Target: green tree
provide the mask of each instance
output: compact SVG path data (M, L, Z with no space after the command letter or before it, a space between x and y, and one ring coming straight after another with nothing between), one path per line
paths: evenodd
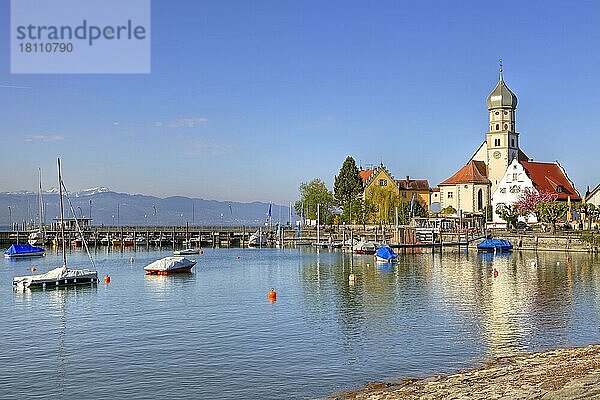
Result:
M457 210L453 207L451 206L449 206L441 210L441 214L444 215L451 215L456 214Z
M541 202L536 205L536 210L542 222L546 223L550 223L552 226L552 234L555 234L556 230L556 223L564 217L567 211L567 205L562 202L550 201L552 202Z
M379 187L375 187L368 195L368 199L366 201L367 209L370 215L370 221L374 223L395 223L395 219L396 207L398 210L398 216L399 224L404 225L409 225L413 217L427 217L427 211L419 201L403 201L397 192L392 190Z
M521 215L515 206L511 205L507 205L504 203L499 203L496 208L496 212L501 218L507 222L507 228L514 227L516 224L520 215Z
M417 217L427 217L427 211L419 201L414 201L411 207L411 202L407 201L400 202L398 209L398 220L400 225L408 225L412 222L412 218Z
M393 221L393 210L401 203L399 194L397 191L378 186L377 186L368 192L366 201L375 207L376 211L371 220L375 223L389 223Z
M344 214L343 215L344 220L350 221L350 217L351 209L353 206L352 202L358 198L363 189L363 183L354 159L349 155L345 160L340 170L339 174L335 177L334 186L334 196L338 203L342 206Z
M587 222L587 229L591 231L592 220L597 211L595 205L591 203L585 202L580 203L576 203L575 208L581 216L582 223ZM586 229L585 226L582 228Z
M298 215L304 215L305 218L312 219L317 219L317 204L320 204L320 221L324 223L328 215L330 215L335 203L333 195L322 180L318 179L315 179L307 183L303 182L299 187L300 195L300 199L294 203L295 210Z

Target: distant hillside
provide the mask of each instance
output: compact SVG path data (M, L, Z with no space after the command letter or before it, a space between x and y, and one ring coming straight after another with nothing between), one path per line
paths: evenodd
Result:
M183 225L187 224L200 226L237 225L256 226L264 224L267 217L269 204L260 202L247 203L214 201L176 196L166 198L113 192L105 188L96 188L69 194L72 204L78 217L82 216L87 218L91 216L93 225ZM22 191L0 193L0 225L9 225L9 217L15 222L22 224L26 221L37 224L39 219L38 214L38 197L36 193ZM59 216L59 197L55 188L44 193L43 200L46 206L46 224ZM288 206L272 205L272 219L274 225L278 222L281 214L281 224L288 224ZM65 217L73 217L65 198ZM293 212L292 225L298 218Z

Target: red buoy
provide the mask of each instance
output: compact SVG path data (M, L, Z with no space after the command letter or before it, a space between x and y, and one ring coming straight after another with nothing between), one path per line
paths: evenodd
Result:
M276 301L277 294L275 290L273 289L272 288L268 294L268 298L270 302L272 302Z
M199 254L203 254L203 250L201 250L200 249Z
M109 275L105 275L104 278L104 282L106 283L110 283L111 279Z

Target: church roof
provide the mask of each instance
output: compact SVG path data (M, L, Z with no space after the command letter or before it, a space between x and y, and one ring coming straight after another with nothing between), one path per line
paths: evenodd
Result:
M502 69L500 69L500 77L498 82L495 88L490 94L487 99L487 106L489 110L499 108L507 108L516 109L517 105L517 98L515 94L511 91L505 83L503 79L502 73Z
M456 173L451 177L439 184L439 186L446 185L453 185L465 183L476 183L491 184L487 176L487 167L484 161L479 161L471 160Z
M567 176L563 168L556 162L547 163L547 162L520 161L532 181L535 189L539 192L547 192L558 195L558 200L566 200L570 197L573 200L580 200L580 196Z

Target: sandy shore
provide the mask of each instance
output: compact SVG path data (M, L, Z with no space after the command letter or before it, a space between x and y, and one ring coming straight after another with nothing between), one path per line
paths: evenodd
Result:
M360 390L336 394L329 398L333 399L390 400L403 399L600 399L600 345L591 345L581 348L560 349L541 353L536 353L497 359L482 368L470 370L447 376L435 376L423 379L403 379L397 382L372 383Z

